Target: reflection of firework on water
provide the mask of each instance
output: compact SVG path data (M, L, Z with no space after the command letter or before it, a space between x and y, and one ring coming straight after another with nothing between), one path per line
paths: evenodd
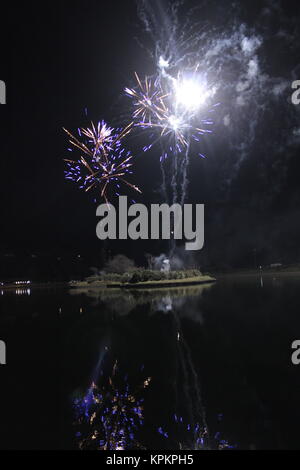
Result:
M157 431L163 438L172 440L178 445L180 450L200 450L215 449L220 450L231 449L235 449L237 445L231 445L226 439L222 439L220 431L216 433L213 440L209 439L207 428L202 426L198 422L194 425L186 423L182 417L175 414L174 417L174 424L172 427L172 434L168 432L161 427L159 427Z
M192 357L191 351L182 331L180 318L174 309L171 312L174 319L172 333L176 341L178 362L176 368L176 374L174 384L175 398L175 412L172 417L171 422L167 425L169 428L160 426L157 430L160 435L168 441L168 447L175 448L178 446L179 450L232 449L236 447L229 444L226 440L221 438L221 432L216 433L213 439L210 437L207 423L205 410L202 401L198 374L197 374Z
M215 445L215 446L218 450L235 449L237 448L237 445L228 444L230 443L227 440L223 439L221 433L219 432L217 432L214 437Z
M175 415L174 416L174 423L172 426L172 435L164 430L160 426L158 429L158 433L162 435L164 438L169 439L173 441L178 445L180 450L203 450L209 448L208 432L206 428L197 423L195 425L187 424L184 421L183 417Z
M132 156L130 152L125 150L121 143L122 139L131 131L132 124L130 124L122 130L118 130L108 127L106 123L102 121L95 126L92 122L90 128L85 128L78 129L78 138L65 129L69 137L69 141L73 148L67 149L71 152L76 149L81 152L80 158L76 160L66 159L67 169L65 172L65 178L78 184L80 188L89 191L93 189L99 189L100 196L108 203L108 195L109 191L118 196L121 189L121 184L127 186L134 190L141 192L136 186L127 181L127 176L132 173Z
M231 449L236 447L229 444L226 440L221 438L221 432L216 433L213 439L210 437L206 420L206 414L202 402L198 375L195 368L189 346L184 337L179 317L173 309L172 313L174 321L174 330L176 341L178 357L178 363L175 384L175 394L176 398L175 407L175 412L172 418L171 425L171 433L159 426L157 431L163 438L167 439L172 447L177 446L180 450Z
M137 440L136 434L143 424L144 420L143 415L143 398L137 397L141 391L147 388L152 378L146 378L138 388L134 392L130 392L128 383L126 378L121 388L116 385L117 362L115 362L112 373L105 385L98 387L93 383L83 398L74 400L74 407L76 419L75 423L78 428L77 436L79 449L110 450L143 449L143 447Z
M173 437L178 444L180 449L203 449L208 448L209 442L209 437L208 428L206 422L205 411L202 402L198 376L194 366L189 346L184 337L179 316L173 310L174 328L174 332L176 340L178 358L177 375L175 383L175 390L176 398L174 418L175 425L174 430L175 435ZM185 418L181 415L184 414Z

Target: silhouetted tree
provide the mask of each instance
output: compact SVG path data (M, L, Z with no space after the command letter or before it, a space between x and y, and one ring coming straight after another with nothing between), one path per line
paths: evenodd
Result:
M134 261L130 259L124 255L120 254L119 254L117 255L116 255L107 262L104 268L106 272L111 273L117 273L121 274L127 272L131 270L135 267Z

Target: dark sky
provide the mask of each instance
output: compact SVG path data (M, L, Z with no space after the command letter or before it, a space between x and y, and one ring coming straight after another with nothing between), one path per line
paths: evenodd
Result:
M38 7L33 2L16 6L7 12L7 29L1 31L1 48L0 79L7 83L7 106L0 106L1 198L2 219L0 253L47 253L59 256L69 253L81 253L91 258L100 251L102 245L95 235L95 207L90 198L64 179L63 174L67 143L62 127L73 130L88 123L84 113L86 107L90 119L121 120L125 113L124 100L119 98L125 86L132 83L133 71L151 74L155 72L155 64L135 39L151 48L151 41L137 15L135 2L130 0L105 2L91 1L54 2ZM231 112L237 105L232 103L232 89L218 91L222 108L217 120L215 135L206 147L206 160L193 159L190 164L188 201L206 204L206 250L197 254L206 264L250 265L254 249L264 263L280 261L300 262L299 139L297 142L297 123L300 129L300 115L289 101L291 80L300 79L299 37L295 24L299 23L299 7L294 7L294 2L272 2L227 2L203 2L203 10L195 13L197 21L205 21L210 31L204 39L206 51L215 44L209 34L225 39L224 33L230 31L232 39L243 22L253 35L265 39L257 52L261 80L252 84L253 92L247 95L247 105L238 114ZM137 161L135 180L144 191L142 202L156 201L161 179L157 154L155 150ZM125 244L111 243L110 250L132 253L141 261L143 251L153 251L158 254L164 247L129 241ZM221 49L223 73L228 83L239 81ZM269 84L285 84L284 92L276 100L264 94ZM229 134L222 123L228 114L233 127ZM182 15L197 2L187 2ZM256 127L247 127L253 118ZM231 65L235 53L234 49L230 57Z

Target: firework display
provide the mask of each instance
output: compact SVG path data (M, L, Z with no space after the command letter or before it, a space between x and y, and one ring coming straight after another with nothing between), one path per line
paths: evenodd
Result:
M161 162L169 155L176 156L184 151L186 163L189 149L190 141L199 142L202 135L213 132L209 127L214 123L211 119L203 116L206 102L214 93L214 89L206 87L197 76L197 67L190 76L179 73L176 79L166 73L158 74L156 78L145 77L142 81L136 72L137 88L125 88L126 95L132 99L134 109L132 115L133 121L123 129L114 129L108 126L106 122L100 120L96 126L92 121L90 128L78 128L78 138L64 128L72 148L67 149L71 152L75 150L81 152L77 160L65 159L67 166L65 173L65 178L74 182L87 192L93 189L98 189L98 195L108 203L108 193L119 196L122 184L136 191L141 192L137 186L129 182L127 178L132 172L132 155L130 151L125 149L122 144L123 138L131 132L134 127L151 130L149 143L143 147L144 152L148 150L159 140L163 143L160 158ZM203 158L203 153L197 153ZM214 109L215 105L206 112Z
M137 73L134 74L138 85L138 89L130 88L125 88L125 93L134 99L134 104L136 108L133 114L133 118L150 125L152 122L153 118L162 119L166 111L164 103L164 99L168 95L164 95L158 79L154 81L150 78L146 77L144 81L141 81Z
M122 146L122 139L131 132L132 124L130 124L121 130L111 128L103 120L95 126L92 122L90 128L82 128L78 129L78 137L76 137L67 130L63 129L68 135L72 148L67 149L71 152L75 149L80 152L80 156L78 160L65 159L67 166L65 173L65 178L78 184L80 188L89 191L93 189L98 190L98 195L108 203L108 193L110 192L118 196L121 189L122 184L136 191L141 192L138 187L129 182L127 178L132 172L132 154Z
M78 429L76 434L78 445L81 450L115 450L144 449L137 439L137 433L143 424L144 420L143 415L143 398L138 395L150 385L151 377L146 378L136 390L132 392L126 379L122 384L122 386L118 386L116 376L118 368L116 360L107 384L99 387L93 383L83 398L78 398L74 400L75 424Z
M202 83L197 74L197 66L191 75L180 73L175 78L165 73L159 75L155 78L146 77L142 81L136 73L135 76L137 84L136 88L125 88L125 94L132 99L134 108L133 115L135 126L146 129L158 130L156 134L151 133L152 141L149 145L144 147L145 151L152 147L157 140L164 138L166 143L161 159L163 159L172 154L184 152L188 147L190 139L199 142L202 135L213 132L206 126L211 126L214 122L209 118L201 116L206 109L206 101L214 95L215 90L206 86L204 82ZM168 64L161 56L159 64L166 66ZM207 111L211 113L215 105ZM199 154L202 158L204 154Z

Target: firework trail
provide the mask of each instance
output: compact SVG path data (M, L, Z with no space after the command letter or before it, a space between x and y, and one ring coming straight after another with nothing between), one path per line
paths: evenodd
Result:
M184 201L186 193L188 156L191 140L198 142L204 134L211 133L211 129L207 127L214 123L211 119L203 117L203 110L205 102L214 95L214 90L206 87L197 73L198 66L192 71L179 72L175 78L165 72L166 65L163 61L162 71L154 78L145 77L142 81L136 73L137 88L125 88L125 93L133 100L133 121L136 127L150 131L149 135L150 143L144 147L144 151L148 150L159 141L162 148L160 159L161 167L163 174L163 187L166 194L166 175L164 163L168 156L172 157L170 184L172 191L171 203L177 203L179 196L179 189L181 189L180 201ZM202 158L204 154L199 154Z
M122 184L136 191L141 192L138 187L130 183L127 178L132 172L132 156L130 151L126 151L122 145L122 141L130 132L132 127L132 123L120 130L111 128L104 121L100 121L96 127L92 121L90 128L79 128L77 138L66 129L64 129L68 136L72 148L67 149L71 152L76 148L80 155L78 160L65 159L67 166L65 173L65 178L74 182L79 185L79 188L87 192L91 190L98 190L98 195L108 203L108 192L118 195Z
M159 63L159 72L155 77L142 79L135 73L137 85L135 88L125 88L125 93L132 101L134 110L132 116L135 127L148 131L150 143L142 149L146 152L158 142L161 146L160 165L162 176L162 192L165 200L171 205L179 203L183 205L185 201L188 183L188 175L189 155L191 147L191 142L199 143L204 135L212 132L211 127L213 123L211 118L206 117L206 114L213 111L216 105L208 108L208 103L214 95L215 91L214 87L208 87L204 76L198 73L198 64L191 70L178 71L174 77L168 70L170 64L160 56ZM176 248L176 240L171 236L170 245L170 257ZM174 222L171 218L171 233L175 232ZM203 154L198 152L199 157L205 158Z
M182 170L182 188L181 203L180 201L181 206L184 204L185 200L185 196L187 188L187 182L188 184L187 177L187 172L189 161L189 156L190 144L189 142L185 151L184 157L182 161L181 172Z

